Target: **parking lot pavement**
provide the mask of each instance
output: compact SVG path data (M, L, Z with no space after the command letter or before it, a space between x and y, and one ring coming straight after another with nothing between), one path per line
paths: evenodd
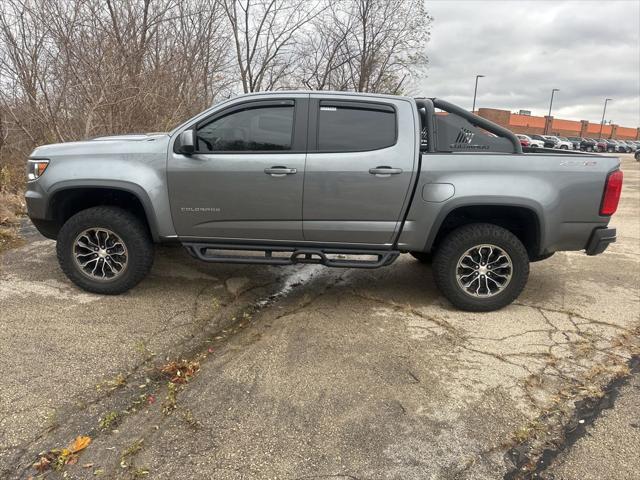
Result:
M0 267L0 347L3 361L0 405L0 472L11 472L25 453L52 429L83 412L90 416L93 411L88 406L98 406L104 396L115 390L156 357L178 355L209 330L214 331L229 321L236 306L249 303L275 289L283 272L261 268L214 267L194 261L180 248L160 248L151 276L135 290L119 297L103 297L80 291L66 280L55 261L55 242L44 239L27 228L28 245L3 255Z
M625 373L626 362L638 349L639 318L640 168L629 156L624 157L625 185L620 209L613 222L618 228L619 241L602 255L590 258L579 252L561 253L532 266L528 286L515 304L496 313L472 314L456 311L435 291L430 269L405 255L391 267L378 270L334 270L316 266L281 269L197 264L179 249L161 248L152 276L131 292L119 297L99 297L78 291L64 279L54 263L52 242L37 240L5 255L0 266L1 344L5 366L0 408L0 460L4 477L28 478L39 452L65 445L77 435L89 435L93 440L78 462L63 469L74 478L134 478L145 474L152 478L281 479L381 479L496 479L512 474L551 442L559 442L577 399L597 398L603 385ZM200 369L187 383L170 383L158 370L162 364L179 357L198 364Z
M556 480L599 480L610 478L617 480L637 480L640 470L640 459L638 455L640 448L640 374L636 373L629 378L629 383L622 387L612 409L605 410L589 429L588 434L580 438L572 448L557 458L549 471Z

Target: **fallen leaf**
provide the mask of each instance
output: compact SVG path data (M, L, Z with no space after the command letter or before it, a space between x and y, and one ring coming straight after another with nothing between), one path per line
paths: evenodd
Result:
M73 443L69 445L69 449L71 453L76 453L86 448L91 442L91 438L87 436L78 436L74 441Z
M168 363L161 368L162 372L169 376L171 382L183 384L188 382L190 378L198 372L200 365L198 361L190 361L182 359L177 361L172 361Z
M37 471L41 473L45 471L50 467L51 461L44 456L41 456L38 462L34 463L34 467Z

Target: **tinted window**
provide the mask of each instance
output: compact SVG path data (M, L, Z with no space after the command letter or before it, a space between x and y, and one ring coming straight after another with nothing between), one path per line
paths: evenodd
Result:
M290 150L292 142L294 111L293 101L291 105L277 106L254 107L228 114L198 128L197 133L198 151L202 152Z
M346 102L320 102L318 137L318 151L362 151L380 149L394 145L396 141L396 115L394 109L388 106L368 104L361 102L350 104Z

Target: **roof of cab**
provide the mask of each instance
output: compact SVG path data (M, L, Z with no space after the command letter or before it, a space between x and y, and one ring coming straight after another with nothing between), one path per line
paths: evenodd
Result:
M239 94L231 98L234 98L267 95L273 95L284 96L293 94L298 95L311 94L316 95L339 96L357 96L396 99L400 98L407 99L413 99L413 97L408 96L384 94L380 93L366 92L338 91L322 90L275 90L273 91L264 91Z

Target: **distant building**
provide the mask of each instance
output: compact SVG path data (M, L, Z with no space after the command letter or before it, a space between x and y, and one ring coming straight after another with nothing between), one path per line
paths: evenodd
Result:
M486 108L479 108L477 114L500 125L509 129L515 133L528 134L543 134L563 136L594 137L600 137L601 126L599 122L595 123L584 120L579 121L559 119L546 116L533 116L530 111L520 110L518 114L505 110ZM623 127L615 124L603 124L602 129L602 137L629 140L640 140L640 128Z

